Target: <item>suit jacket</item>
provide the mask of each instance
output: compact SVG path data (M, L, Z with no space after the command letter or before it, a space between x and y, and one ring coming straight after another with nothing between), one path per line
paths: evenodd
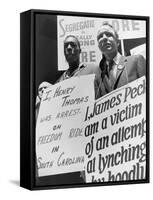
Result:
M99 97L104 95L110 92L135 80L145 75L146 75L146 63L144 57L141 55L135 55L131 56L126 56L128 57L122 56L121 55L119 63L117 65L117 69L116 78L114 83L110 88L109 80L108 82L108 77L106 71L106 62L102 59L99 66L101 70L101 77L99 77L100 92Z

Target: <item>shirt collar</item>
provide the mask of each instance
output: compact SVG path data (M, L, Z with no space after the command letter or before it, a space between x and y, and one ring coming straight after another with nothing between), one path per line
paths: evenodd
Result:
M74 76L75 73L79 71L85 67L85 64L84 63L80 63L78 67L75 69L71 75L68 74L68 70L67 69L64 73L64 78L66 79Z
M120 61L121 55L118 51L117 54L113 59L113 61L114 61L116 65L118 65Z
M80 63L78 68L80 71L80 69L85 67L86 65L84 63Z

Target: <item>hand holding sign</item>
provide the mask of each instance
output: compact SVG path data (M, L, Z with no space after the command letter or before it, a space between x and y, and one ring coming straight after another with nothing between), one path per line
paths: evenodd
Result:
M48 88L43 95L41 103L37 122L36 133L36 149L38 170L39 176L43 176L80 171L84 171L84 164L83 139L83 120L85 113L86 107L94 103L94 75L86 75L88 76L74 77L58 83ZM85 83L88 87L82 87Z

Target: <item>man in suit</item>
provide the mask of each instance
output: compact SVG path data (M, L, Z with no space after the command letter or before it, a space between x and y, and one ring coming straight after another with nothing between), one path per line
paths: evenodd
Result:
M101 81L100 88L101 92L101 96L102 96L120 87L129 83L130 82L135 80L140 77L145 75L146 73L146 65L144 57L140 55L127 56L127 57L123 56L118 52L119 42L118 35L114 28L109 23L105 22L103 24L98 32L97 36L98 46L100 50L102 53L102 58L100 62L99 67L101 70L101 78L100 76Z

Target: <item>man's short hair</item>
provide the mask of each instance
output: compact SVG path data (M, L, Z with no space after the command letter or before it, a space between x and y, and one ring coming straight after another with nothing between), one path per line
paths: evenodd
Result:
M80 49L80 43L77 37L73 35L69 35L67 36L66 37L64 40L64 42L68 39L66 38L73 37L76 41Z
M109 23L106 21L104 22L103 22L97 34L97 40L98 38L99 33L103 26L108 26L113 29L113 30L115 34L116 39L119 40L119 36L117 32L113 26Z

